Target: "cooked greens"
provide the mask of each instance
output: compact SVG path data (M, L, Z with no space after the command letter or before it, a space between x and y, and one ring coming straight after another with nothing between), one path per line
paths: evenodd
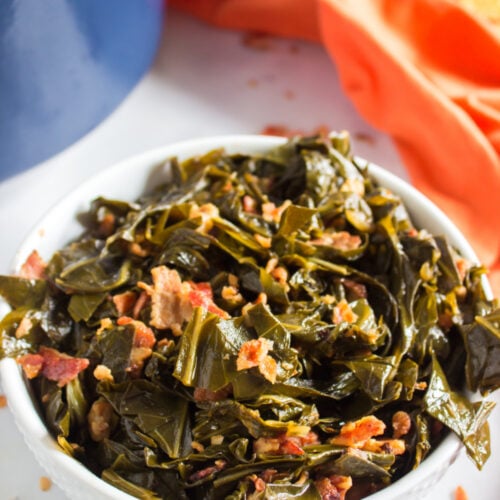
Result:
M16 357L30 381L44 419L64 451L74 456L106 481L139 498L231 499L284 498L360 498L390 484L417 466L450 429L457 434L479 469L489 457L488 417L493 405L487 401L471 402L463 389L487 393L500 387L500 312L484 290L484 268L466 260L443 237L415 227L399 197L370 179L368 166L352 157L346 134L333 134L328 137L296 138L264 155L227 154L221 149L182 162L169 158L171 179L133 203L97 197L83 219L83 235L53 255L46 265L35 251L16 276L0 277L0 293L13 309L0 322L0 356Z

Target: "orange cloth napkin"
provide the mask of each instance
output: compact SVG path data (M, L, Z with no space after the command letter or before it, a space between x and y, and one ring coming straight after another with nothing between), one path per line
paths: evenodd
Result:
M336 64L344 91L369 123L392 136L413 183L447 213L471 242L480 259L490 270L490 280L496 295L500 296L500 25L478 12L462 6L467 0L171 0L175 6L198 16L220 27L262 31L281 36L297 37L322 42Z

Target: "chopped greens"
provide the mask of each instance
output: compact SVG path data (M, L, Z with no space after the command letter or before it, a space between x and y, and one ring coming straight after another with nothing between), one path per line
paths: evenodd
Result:
M83 220L83 235L54 254L46 265L34 250L17 276L0 277L0 293L13 310L0 321L0 357L15 357L29 380L44 418L62 448L108 482L139 498L227 499L294 498L360 498L390 484L419 465L449 430L457 434L480 469L490 455L487 418L493 406L488 401L471 402L463 389L487 394L500 386L500 311L483 289L484 268L464 259L443 237L415 227L400 198L370 178L368 167L352 157L347 134L332 134L328 137L296 138L264 155L228 154L219 149L182 162L169 158L172 179L133 203L97 197Z

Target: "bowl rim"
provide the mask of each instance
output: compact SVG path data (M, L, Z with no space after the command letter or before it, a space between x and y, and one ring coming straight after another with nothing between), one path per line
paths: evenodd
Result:
M62 207L75 205L75 199L88 206L95 197L103 194L96 187L117 178L121 171L128 171L136 167L143 173L151 173L153 168L170 157L176 156L183 159L223 147L230 153L250 153L263 152L287 142L283 136L245 135L222 135L198 138L170 143L138 154L114 163L95 174L60 198L32 227L16 252L10 268L13 273L21 265L40 239L44 223L56 214ZM43 467L47 468L33 448L40 446L56 466L70 473L74 478L87 484L97 493L104 494L106 499L129 500L135 498L103 480L77 460L63 453L43 422L32 401L20 368L13 359L5 359L0 362L0 375L9 406L16 423L29 447ZM432 212L435 225L442 227L450 242L459 248L463 255L470 260L478 262L477 256L461 232L445 213L423 194L410 184L387 170L365 159L354 156L358 164L367 166L369 176L401 197L410 214L417 205L427 212ZM435 472L444 463L452 464L463 446L454 434L450 433L423 461L418 468L409 472L386 488L365 498L371 500L385 500L406 494L413 488L417 488L423 479ZM57 479L53 478L66 494L70 493ZM71 216L75 217L74 209Z

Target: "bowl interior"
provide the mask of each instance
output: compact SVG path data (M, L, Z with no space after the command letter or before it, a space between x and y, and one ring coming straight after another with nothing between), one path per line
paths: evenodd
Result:
M168 173L164 164L166 158L176 156L181 160L217 148L224 147L228 153L262 153L285 142L282 138L262 136L223 136L182 142L154 150L114 165L90 179L60 201L37 223L16 254L13 265L14 270L19 268L33 249L37 249L44 259L49 259L53 252L81 233L82 229L75 216L87 210L91 201L98 196L132 201L150 187L167 178ZM33 404L19 368L13 360L3 360L0 364L0 370L6 394L17 424L33 452L55 481L72 498L78 498L127 499L131 497L101 480L80 463L61 452L47 430ZM467 259L478 261L471 247L457 228L442 211L410 185L378 166L370 164L369 174L382 185L402 197L416 225L427 229L434 234L445 234L453 245L459 249ZM408 497L436 481L448 465L454 461L460 447L458 440L451 434L431 453L417 470L409 473L385 490L372 495L371 499Z

